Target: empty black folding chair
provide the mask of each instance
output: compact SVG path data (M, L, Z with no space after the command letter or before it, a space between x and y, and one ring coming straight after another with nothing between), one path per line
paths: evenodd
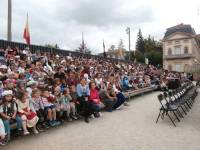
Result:
M161 115L163 115L163 119L164 119L164 115L168 116L171 121L176 128L176 125L174 121L170 115L169 116L169 112L172 112L178 121L179 123L180 121L180 120L177 115L176 113L178 109L179 108L175 105L172 105L167 102L164 98L162 94L159 94L158 97L158 99L161 105L160 111L158 116L156 122L157 123Z
M184 117L180 111L179 108L183 109L182 108L182 106L178 103L175 102L172 98L169 93L171 92L166 93L168 92L164 92L163 95L164 99L171 105L174 105L178 107L177 112L181 118L185 118ZM184 110L183 110L184 112L186 111Z

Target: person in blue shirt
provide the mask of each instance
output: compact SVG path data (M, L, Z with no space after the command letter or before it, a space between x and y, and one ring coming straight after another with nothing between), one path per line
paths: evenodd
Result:
M90 115L94 112L92 112L92 108L89 102L88 103L88 98L90 94L89 86L86 81L85 78L83 78L79 81L81 82L77 85L77 90L78 98L77 98L80 104L80 109L81 107L79 114L84 116L85 122L88 123L89 123L89 119Z
M127 78L126 75L123 79L123 89L126 91L130 89L129 84L128 76Z

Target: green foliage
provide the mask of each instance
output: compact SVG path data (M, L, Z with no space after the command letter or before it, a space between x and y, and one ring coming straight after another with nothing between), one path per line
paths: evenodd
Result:
M144 63L145 61L145 57L144 56L140 51L136 50L135 53L135 57L137 62Z
M150 51L145 54L146 56L146 58L148 58L150 64L157 66L158 64L161 65L162 65L162 59L163 61L162 57L162 55L163 57L162 52L156 51Z
M162 43L158 41L154 40L154 38L149 35L147 39L144 39L144 41L145 53L152 51L156 51L161 52L162 50Z
M163 57L162 50L162 43L159 41L154 40L154 38L149 35L148 38L143 38L142 33L140 28L138 34L137 38L138 36L136 43L136 58L138 62L142 62L142 64L145 60L145 57L148 58L150 64L157 65L162 65L162 55Z
M131 62L132 60L134 62L136 58L137 63L138 62L143 63L145 62L145 58L143 54L139 51L134 51L136 52L132 51L130 53ZM129 52L127 51L126 51L125 60L129 60L128 59Z
M137 36L136 46L136 50L141 52L143 55L145 52L145 48L144 39L142 35L141 29L140 28Z

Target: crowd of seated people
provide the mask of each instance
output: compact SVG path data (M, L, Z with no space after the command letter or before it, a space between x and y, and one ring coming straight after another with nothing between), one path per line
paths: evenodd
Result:
M123 93L127 91L132 91L155 85L161 85L162 90L163 89L167 88L167 79L171 77L175 77L181 80L186 80L184 74L176 73L160 70L151 65L133 64L122 62L115 62L109 59L105 60L91 58L64 56L38 52L33 53L28 49L21 50L18 48L11 49L9 46L6 50L0 48L0 144L3 145L7 143L12 137L12 124L16 123L16 134L21 135L27 135L31 132L37 134L51 127L57 126L61 124L65 121L71 121L83 118L86 123L90 123L90 118L97 118L102 116L101 111L104 107L105 111L111 112L124 106L128 105L126 95Z

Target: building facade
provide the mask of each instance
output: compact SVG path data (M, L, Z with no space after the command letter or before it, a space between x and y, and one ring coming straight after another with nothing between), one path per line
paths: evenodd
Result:
M190 26L192 25L179 24L179 25L169 28L167 30L163 39L163 68L171 71L184 72L195 72L196 67L200 62L200 36L196 34L194 29Z

